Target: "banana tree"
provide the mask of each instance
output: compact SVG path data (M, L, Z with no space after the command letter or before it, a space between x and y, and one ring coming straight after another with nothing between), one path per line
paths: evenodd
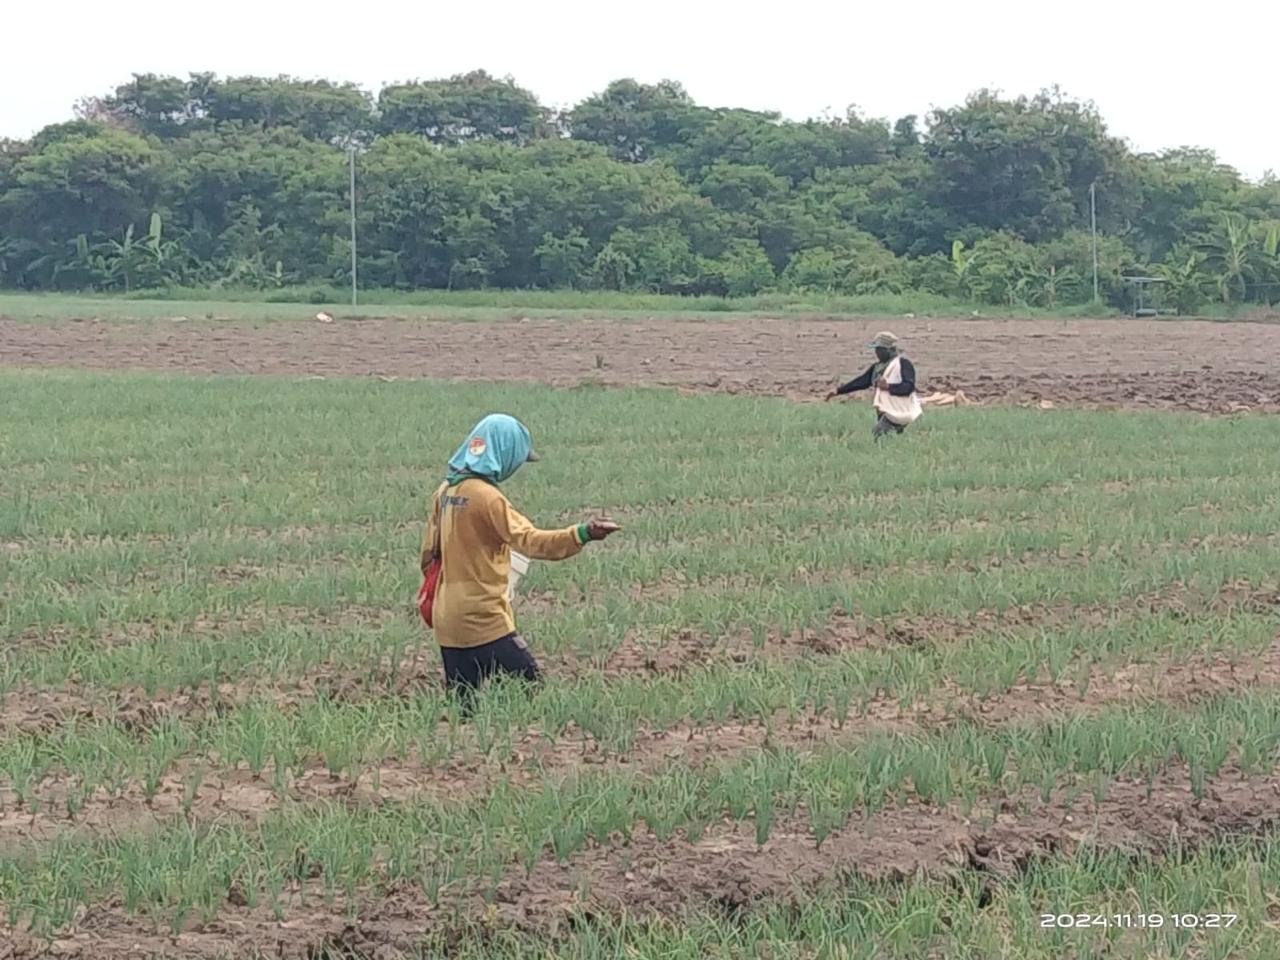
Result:
M180 249L174 241L165 241L162 237L162 221L159 213L153 212L150 218L148 233L142 244L144 255L142 271L145 278L151 284L162 285L171 281L180 270L179 258Z
M1258 291L1260 298L1270 305L1280 299L1280 222L1264 226L1262 233L1256 274L1260 284Z
M56 252L25 239L5 238L0 245L0 277L6 281L5 285L40 288L49 285L60 258Z
M8 286L17 275L17 243L12 237L0 236L0 285Z
M960 292L965 295L971 294L969 282L971 269L974 261L974 255L972 250L967 250L963 241L957 239L952 242L951 255L951 265L955 281Z
M1208 238L1198 246L1203 255L1205 267L1211 271L1219 293L1224 303L1239 302L1246 298L1248 281L1252 275L1253 241L1248 225L1242 216L1230 214L1224 216L1219 232Z
M1167 281L1164 292L1168 303L1182 315L1195 314L1207 299L1207 279L1203 268L1205 256L1196 248L1176 247L1163 262L1154 268L1155 274Z
M1080 278L1070 266L1059 268L1053 264L1045 266L1036 266L1029 269L1019 277L1015 284L1015 293L1017 297L1033 305L1049 308L1054 308L1064 302L1073 302L1080 298L1081 287Z
M129 223L124 232L121 240L109 239L104 246L104 258L109 278L114 282L122 279L125 293L129 293L134 286L144 257L141 245L134 242L134 225Z
M91 248L86 235L82 233L67 242L71 250L70 256L55 266L52 279L53 285L62 288L71 288L80 290L97 286L109 273L105 259L102 254Z
M122 281L126 293L140 285L160 285L171 280L179 268L178 257L179 249L176 243L163 240L161 218L158 213L151 213L147 235L140 241L135 239L134 225L128 225L121 240L109 240L103 248L108 275L114 281Z

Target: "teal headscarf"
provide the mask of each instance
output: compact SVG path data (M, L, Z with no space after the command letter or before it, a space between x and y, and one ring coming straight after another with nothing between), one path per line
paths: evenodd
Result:
M449 462L448 482L452 484L472 475L496 483L504 482L525 462L538 459L532 448L530 433L526 427L513 417L503 414L491 414L482 419L473 429Z

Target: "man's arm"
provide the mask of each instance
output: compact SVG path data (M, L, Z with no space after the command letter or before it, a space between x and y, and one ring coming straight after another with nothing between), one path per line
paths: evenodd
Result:
M900 367L901 383L891 384L887 388L890 395L903 397L908 396L915 392L916 386L915 382L916 378L914 367L910 361L903 357L900 361Z
M859 376L841 386L835 391L837 395L845 395L850 393L867 389L871 387L873 382L872 376L875 365L872 364Z

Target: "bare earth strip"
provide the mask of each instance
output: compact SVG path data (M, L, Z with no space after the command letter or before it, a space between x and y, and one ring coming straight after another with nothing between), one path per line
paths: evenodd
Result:
M966 721L994 726L1066 715L1082 716L1105 708L1163 703L1189 706L1231 693L1280 689L1280 638L1257 656L1202 655L1186 659L1161 658L1111 669L1091 668L1084 688L1071 678L1018 683L1008 690L980 697L946 682L937 690L905 706L888 690L838 721L829 713L788 718L785 712L753 722L641 731L624 755L615 754L585 732L572 727L551 743L538 730L530 730L507 751L455 756L440 765L426 764L413 754L404 761L387 758L354 776L332 774L318 761L277 790L269 768L256 776L242 764L232 771L206 759L180 761L158 779L155 795L148 797L139 782L129 781L117 795L98 787L69 817L64 803L72 785L60 776L50 776L31 790L41 806L33 813L8 786L0 787L0 850L35 841L48 841L66 831L112 835L161 825L179 816L195 822L229 818L255 821L278 806L285 795L297 803L330 798L359 806L409 801L420 795L453 800L482 795L501 782L529 786L548 776L563 778L584 767L624 769L639 775L673 763L693 768L757 749L786 747L804 751L837 741L850 741L880 733L920 733Z
M935 320L884 317L847 320L734 318L723 321L637 320L533 320L484 323L373 318L328 324L283 321L255 326L233 322L21 323L0 318L0 366L147 370L304 376L371 376L473 380L484 379L572 385L588 381L616 385L672 386L697 391L813 396L868 362L867 338L880 328L893 328L917 364L923 391L962 389L978 402L1051 402L1142 408L1175 408L1207 412L1280 411L1280 376L1270 359L1280 355L1280 324L1235 322L1103 320Z
M1185 769L1171 768L1149 785L1132 779L1115 782L1100 801L1087 792L1073 800L1060 791L1043 804L1034 789L965 811L954 805L942 808L913 801L868 815L857 814L818 846L802 818L777 822L764 846L758 846L752 824L727 822L710 827L695 843L678 835L663 841L641 829L628 842L591 847L562 864L542 860L527 877L523 868L512 868L496 888L493 908L478 897L433 904L419 888L407 884L361 895L351 915L339 904L326 909L313 888L307 906L286 891L283 922L264 907L249 908L240 895L223 904L216 918L206 923L191 922L176 936L165 935L144 918L129 916L117 901L84 912L75 930L49 942L17 933L9 956L111 958L165 955L198 958L231 956L316 957L326 947L339 956L393 956L412 949L425 935L456 929L469 919L545 933L562 930L573 914L673 915L683 907L719 907L732 911L764 899L784 902L852 875L886 881L972 869L998 876L1018 870L1035 858L1067 854L1084 845L1109 849L1162 851L1176 837L1183 851L1220 836L1257 834L1272 829L1280 817L1280 776L1247 777L1228 766L1206 781L1201 797L1193 795Z
M589 672L611 677L672 675L707 667L765 659L789 659L904 646L965 644L980 636L1025 627L1056 629L1069 624L1100 626L1117 617L1169 611L1183 615L1209 612L1225 615L1235 612L1268 613L1280 607L1280 590L1273 584L1225 584L1214 596L1202 597L1175 583L1156 593L1131 596L1120 602L1079 605L1061 603L1028 605L1003 611L979 610L965 617L921 616L879 620L835 611L821 628L771 635L758 648L750 636L708 637L686 630L661 642L645 643L632 634L600 663L587 663L573 655L540 657L549 673L570 678ZM442 685L437 648L423 647L378 671L327 661L293 679L270 678L188 688L148 692L139 686L99 690L72 684L56 688L19 687L0 695L0 736L47 731L67 723L115 720L131 728L148 729L163 718L194 719L256 699L270 699L286 707L321 694L334 699L358 702L394 693L403 695Z

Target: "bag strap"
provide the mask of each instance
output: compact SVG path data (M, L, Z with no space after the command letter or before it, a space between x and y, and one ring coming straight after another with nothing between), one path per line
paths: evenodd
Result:
M433 514L432 518L433 536L433 556L438 559L442 559L441 550L441 535L442 509L441 498L449 486L446 480L437 490L433 502Z

